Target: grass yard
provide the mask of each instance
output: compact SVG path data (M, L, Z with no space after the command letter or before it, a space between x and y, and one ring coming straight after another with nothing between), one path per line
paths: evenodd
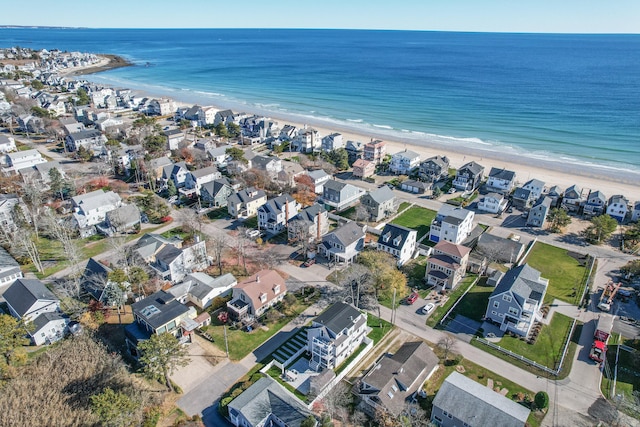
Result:
M403 211L413 204L409 202L402 202L399 206L397 212L399 213Z
M374 341L374 347L392 328L391 323L371 314L367 314L367 326L373 330L367 336Z
M425 282L424 280L428 258L425 256L419 256L419 257L411 261L403 266L401 270L407 277L407 285L411 288L420 288L425 286Z
M471 319L481 322L483 317L486 312L489 297L494 289L493 287L485 286L486 282L486 278L482 278L478 282L463 298L452 312L451 316L459 314Z
M607 354L607 360L612 371L615 365L617 355L618 359L617 380L615 384L615 394L624 396L620 409L628 415L638 418L640 417L640 412L632 410L634 406L626 403L634 402L634 397L633 393L640 391L640 373L633 365L637 365L634 360L633 354L622 349L618 353L618 345L612 344L619 342L614 335L609 342ZM601 390L604 396L610 399L612 398L611 393L613 384L613 380L603 375L601 386ZM624 340L625 345L631 346L632 340Z
M417 230L417 240L420 240L424 235L428 234L432 220L436 217L437 212L426 208L414 206L410 208L392 221L392 223Z
M558 299L572 304L577 305L581 296L585 283L587 271L585 265L587 258L578 259L581 255L569 252L565 249L560 248L539 242L537 242L531 251L526 260L529 265L541 272L541 276L549 280L549 286L545 298L545 303L549 303L554 299Z
M427 326L434 327L437 325L447 312L453 305L457 301L458 301L471 284L476 280L477 276L473 274L469 274L463 279L453 291L449 294L449 298L447 300L444 304L437 307L433 313L426 322Z
M209 211L206 215L209 219L213 220L226 218L228 215L228 208L226 207L222 207Z

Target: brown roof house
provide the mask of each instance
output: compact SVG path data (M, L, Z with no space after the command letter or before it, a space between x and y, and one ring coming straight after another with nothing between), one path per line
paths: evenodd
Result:
M242 319L249 316L259 317L271 307L280 302L286 294L287 290L284 279L274 270L262 270L242 281L232 288L232 299L226 304L230 315L236 319Z
M359 178L363 179L372 176L375 172L376 164L372 161L367 160L363 159L357 159L353 164L353 176Z
M433 285L441 289L454 289L464 276L469 257L470 249L464 246L442 240L434 248L433 255L429 258L425 277L428 284Z

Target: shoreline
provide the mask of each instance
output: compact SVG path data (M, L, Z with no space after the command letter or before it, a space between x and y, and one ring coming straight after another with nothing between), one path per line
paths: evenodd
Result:
M102 59L96 64L85 67L75 67L75 68L60 72L60 74L69 77L76 77L84 75L88 75L125 67L132 66L133 64L120 56L111 54L95 54Z
M334 132L342 133L344 141L353 140L365 143L372 139L381 139L387 143L387 153L392 154L407 149L419 153L421 160L437 155L444 155L449 158L451 167L458 168L467 162L473 160L485 167L485 176L492 167L511 169L516 172L516 179L519 184L523 184L530 179L538 179L544 181L547 188L556 184L563 190L575 184L583 188L584 192L600 190L608 198L616 194L623 194L632 204L640 199L640 173L608 166L582 164L565 159L552 160L535 157L535 153L522 154L506 147L493 146L493 150L479 148L447 136L411 134L406 137L399 136L395 130L375 129L366 129L362 126L343 124L297 114L270 110L239 101L225 100L186 90L172 90L159 87L142 88L138 86L128 88L149 97L167 97L173 99L177 104L210 106L220 110L226 109L269 117L280 125L289 124L301 128L305 125L316 128L323 137ZM135 65L122 60L126 64L114 66L91 67L91 73L81 70L73 76L97 73L124 66ZM100 82L106 85L115 87L114 82Z

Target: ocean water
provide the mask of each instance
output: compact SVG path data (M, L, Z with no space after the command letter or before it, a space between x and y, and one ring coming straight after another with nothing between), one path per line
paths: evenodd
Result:
M319 124L418 143L429 143L516 155L526 159L541 159L562 164L640 173L640 35L575 35L336 30L215 30L17 29L1 28L0 45L119 54L136 65L90 76L92 80L173 96L182 100L274 113Z

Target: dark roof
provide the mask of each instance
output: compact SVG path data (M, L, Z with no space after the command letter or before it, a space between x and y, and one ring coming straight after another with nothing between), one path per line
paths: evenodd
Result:
M90 138L94 138L99 136L102 134L100 131L93 129L89 129L91 130L83 130L78 132L72 133L69 136L75 141Z
M541 282L540 272L526 264L513 268L506 273L490 296L492 297L501 294L510 290L516 297L541 301L546 291L547 286Z
M524 426L530 412L527 408L472 380L457 372L452 372L444 381L433 401L433 406L450 413L461 422L476 426Z
M0 268L11 268L15 267L19 269L19 265L18 263L4 248L0 246Z
M61 313L55 312L46 312L41 314L33 320L33 324L35 328L31 334L32 336L44 327L51 321L59 320L64 319L69 319Z
M387 223L383 229L377 243L386 246L396 248L402 248L407 241L411 232L418 234L416 231L403 226ZM394 244L397 240L398 244ZM399 238L399 240L395 239Z
M487 233L483 233L479 238L476 247L476 251L486 256L491 256L494 261L501 262L513 262L517 261L523 250L524 244L512 240L497 236Z
M436 165L441 168L448 168L449 164L449 160L446 156L442 156L436 155L425 160L420 164L423 164L432 163Z
M348 184L331 179L329 179L324 185L324 189L332 190L338 192L339 192L348 185Z
M314 322L321 324L334 333L338 333L352 325L362 313L352 306L352 305L341 302L337 302L330 307L314 319Z
M379 188L368 193L369 197L379 204L383 203L394 198L395 196L392 190L388 186L384 185Z
M358 240L364 238L365 234L362 227L353 221L351 221L339 227L324 237L326 241L334 240L338 243L346 247L352 244Z
M173 295L161 290L140 301L132 304L132 309L134 313L141 318L155 329L162 326L175 319L181 316L188 311L188 308L175 299Z
M492 167L489 173L489 177L491 177L507 181L512 181L515 177L515 172L513 171L507 170L503 168L498 168Z
M472 161L459 168L458 171L459 172L463 170L468 170L473 174L471 175L476 175L480 174L484 171L484 167L480 165L474 161Z
M425 190L429 188L431 184L425 183L420 181L412 180L407 180L402 182L401 186L409 186L419 188Z
M41 281L34 279L28 279L20 278L15 281L4 293L3 297L11 306L21 318L38 300L51 300L55 301L59 300L55 296Z
M182 254L182 250L172 245L167 245L161 249L156 255L156 259L163 262L168 265L172 262L178 257Z
M315 204L305 208L300 211L291 221L298 220L305 220L310 222L314 222L316 216L327 211L321 204L315 203Z
M514 199L523 200L527 200L530 198L531 194L531 190L525 189L521 187L517 187L514 191L513 196Z

